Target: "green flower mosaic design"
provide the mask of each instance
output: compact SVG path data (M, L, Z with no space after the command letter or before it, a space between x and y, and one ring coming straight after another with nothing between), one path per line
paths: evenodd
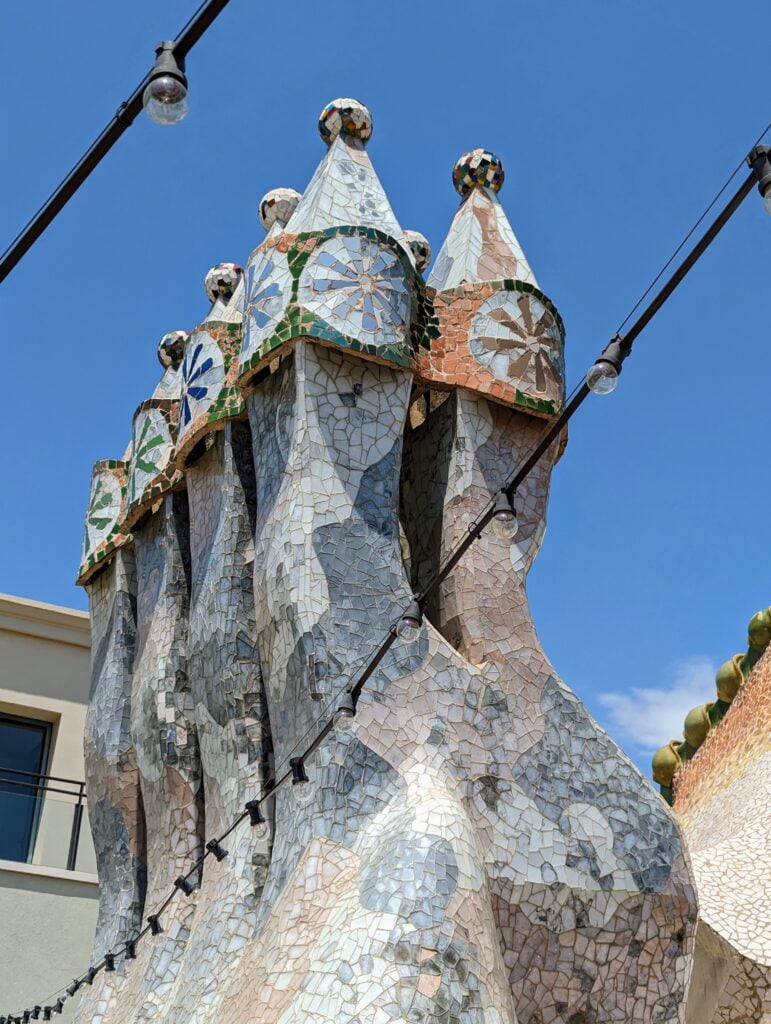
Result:
M95 546L106 537L111 527L115 527L121 504L121 490L115 478L104 472L96 477L87 513L83 542L83 560L87 557Z
M157 474L164 447L170 448L170 440L165 420L161 411L152 409L145 412L140 432L135 444L132 458L129 485L129 504L133 504L141 494L148 481Z

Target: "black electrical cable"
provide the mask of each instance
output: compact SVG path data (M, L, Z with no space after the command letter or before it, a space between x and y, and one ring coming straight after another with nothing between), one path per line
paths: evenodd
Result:
M6 278L131 124L142 110L142 96L153 72L148 72L129 98L121 104L113 118L81 158L11 243L0 259L0 283ZM224 8L230 0L205 0L176 38L173 53L180 58L184 58Z
M699 226L745 164L747 160L742 160L736 167L674 251L617 329L616 333L620 334L626 324L658 282ZM752 149L760 143L771 128L771 123L769 123L754 143Z
M629 354L634 341L697 261L750 192L758 180L752 171L728 203L664 285L646 307L623 338L625 356ZM572 390L561 413L547 429L520 466L509 477L498 491L512 499L520 485L554 443L590 392L585 379ZM422 610L430 596L438 589L473 543L478 539L495 514L495 496L493 496L478 517L469 527L467 534L456 546L417 597L413 598ZM327 705L326 710L346 692L350 692L354 708L364 686L397 638L398 619L372 654L352 687L346 685ZM334 727L334 718L326 721L311 743L298 757L303 764L315 751ZM265 791L257 798L260 803L271 797L293 775L291 768L267 784ZM175 884L168 895L160 902L146 920L157 919L181 889ZM235 819L225 832L213 840L219 846L249 814L246 808ZM134 946L154 928L148 923L130 940L124 944L122 952L126 952L129 942ZM212 852L206 845L206 851L182 877L186 879L200 868L206 858ZM294 750L312 730L312 725L295 745ZM105 964L104 958L95 967L100 970Z

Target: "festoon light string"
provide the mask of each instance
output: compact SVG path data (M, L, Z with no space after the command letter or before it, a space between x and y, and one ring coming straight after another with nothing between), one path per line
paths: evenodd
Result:
M739 189L661 289L646 307L625 335L616 334L567 399L562 412L544 432L520 464L493 495L439 568L391 626L380 644L369 657L352 685L347 683L326 706L325 713L335 703L336 708L307 747L298 755L291 757L256 799L250 800L222 834L206 842L204 851L185 874L179 876L168 894L146 918L146 925L130 939L107 953L80 976L48 998L56 1001L46 1005L38 1004L19 1013L0 1016L0 1024L26 1024L31 1020L48 1020L62 1012L65 1000L73 997L83 985L92 985L100 971L114 972L117 958L135 959L137 945L148 935L156 936L163 931L161 916L179 891L188 897L199 887L193 880L202 870L208 856L222 862L229 854L223 843L247 817L253 828L267 823L261 807L291 779L292 786L309 784L305 764L336 725L354 719L358 700L366 684L397 639L416 637L422 625L425 606L468 550L494 520L513 538L516 532L516 510L514 501L517 490L541 459L552 447L592 389L587 382L597 367L609 366L617 377L634 341L756 184L762 190L771 188L771 165L767 148L758 159L758 144L770 128L769 123L746 159L752 170ZM737 167L675 252L679 251L738 172ZM289 753L293 753L312 730L312 726Z

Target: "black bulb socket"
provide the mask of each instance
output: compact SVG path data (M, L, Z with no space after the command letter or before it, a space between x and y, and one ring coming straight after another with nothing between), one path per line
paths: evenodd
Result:
M215 838L206 843L206 848L216 859L219 862L223 860L228 856L228 852Z
M187 878L183 876L179 876L175 879L174 886L181 891L187 896L190 896L193 892L195 888L194 884ZM151 931L155 934L159 933L154 931L151 924ZM151 915L157 919L157 915ZM151 920L148 917L148 922Z
M771 147L762 145L758 145L753 148L747 157L747 162L755 176L761 196L765 196L771 186Z
M185 61L183 57L177 57L174 53L175 40L161 41L155 47L156 58L149 80L150 82L167 75L178 81L187 88L188 84L187 79L184 73L185 67Z
M263 824L266 820L261 811L260 802L257 800L251 800L245 804L245 810L248 812L251 826Z

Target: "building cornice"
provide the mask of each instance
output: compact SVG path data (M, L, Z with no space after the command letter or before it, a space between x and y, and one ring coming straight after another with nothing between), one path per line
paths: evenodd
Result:
M10 632L85 648L90 647L89 617L87 612L0 593L0 632Z

